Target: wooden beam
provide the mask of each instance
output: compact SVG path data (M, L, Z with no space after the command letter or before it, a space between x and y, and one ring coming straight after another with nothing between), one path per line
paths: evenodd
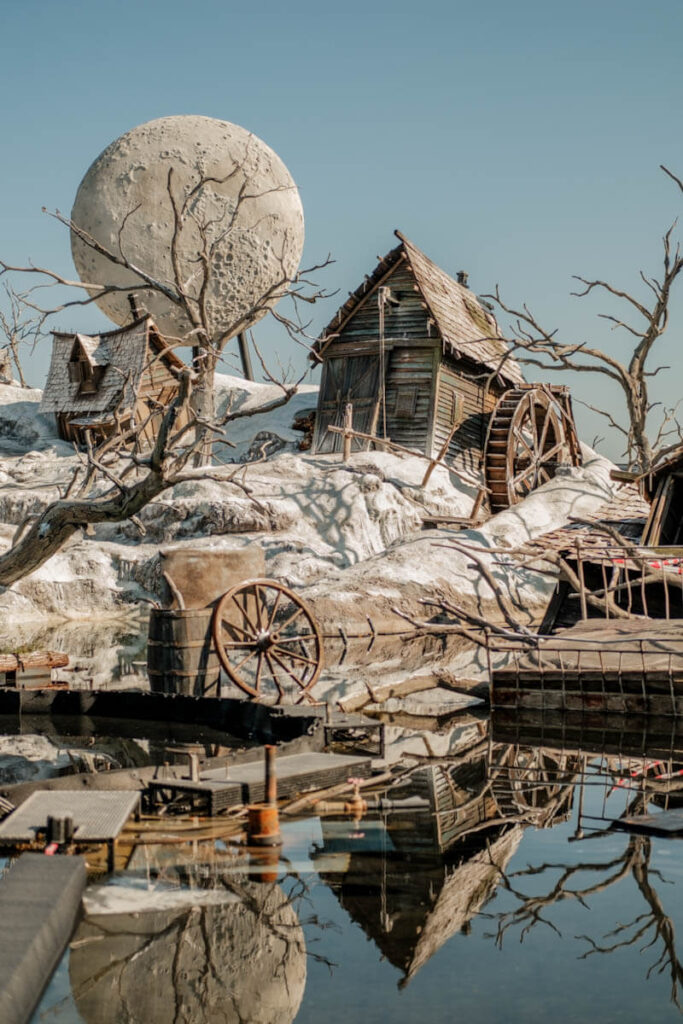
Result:
M351 454L351 446L353 434L353 408L352 403L346 403L344 411L344 427L342 428L343 438L343 451L342 458L343 462L348 462Z

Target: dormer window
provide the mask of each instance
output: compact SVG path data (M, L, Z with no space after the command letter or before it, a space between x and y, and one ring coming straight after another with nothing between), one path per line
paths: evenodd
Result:
M80 384L79 393L86 393L96 392L97 388L94 379L94 369L91 363L86 359L72 358L69 363L69 378L71 382Z
M96 394L105 367L92 358L86 346L80 338L76 335L68 365L69 381L79 384L78 395Z

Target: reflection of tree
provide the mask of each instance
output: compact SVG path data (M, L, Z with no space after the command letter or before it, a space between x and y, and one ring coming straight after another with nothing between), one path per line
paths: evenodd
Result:
M671 999L680 1010L679 987L683 986L683 968L676 952L674 924L665 911L652 882L653 877L665 881L660 872L650 866L651 841L643 835L633 835L621 855L608 861L569 864L547 863L508 874L501 870L501 886L520 902L512 911L489 915L497 921L497 930L492 936L500 948L507 932L519 929L521 942L538 923L548 926L560 936L560 930L546 914L553 906L565 901L577 901L586 908L588 899L631 875L648 908L627 924L621 924L604 936L605 940L613 939L613 943L599 944L587 935L577 936L590 944L591 948L582 955L581 960L596 953L610 953L645 940L643 951L662 942L661 954L647 971L648 979L654 972L662 973L668 969L671 977ZM517 879L542 876L559 870L560 875L546 893L539 895L528 894L520 888ZM571 888L572 879L581 874L598 875L598 880L582 887Z
M289 1024L296 1016L304 991L306 975L306 950L301 926L290 897L276 884L265 885L229 880L223 902L189 905L169 909L144 911L144 896L141 892L141 912L91 915L80 926L72 943L69 967L74 1000L84 1019L92 1022L136 1021L192 1024L247 1021Z

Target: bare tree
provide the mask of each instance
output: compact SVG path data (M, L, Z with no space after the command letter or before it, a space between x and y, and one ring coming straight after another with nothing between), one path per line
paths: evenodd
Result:
M40 333L39 316L29 314L21 296L6 282L5 289L7 300L7 310L0 309L0 328L5 336L11 359L22 387L27 387L21 361L20 350L28 340L35 342Z
M680 244L673 240L675 221L663 237L662 271L657 278L640 272L640 278L651 294L650 302L641 301L629 292L600 279L576 278L583 287L573 294L581 298L595 291L605 293L626 305L628 311L624 318L608 313L599 314L616 330L624 331L634 342L626 358L619 358L586 343L566 343L557 338L557 331L545 329L526 304L519 309L504 302L497 286L494 294L485 297L492 300L512 319L510 345L520 361L547 371L562 370L603 375L618 385L624 396L627 415L626 424L622 423L605 410L590 408L606 418L610 426L622 435L629 466L645 474L665 447L665 441L674 434L679 442L682 437L675 408L663 411L659 426L653 435L650 429L650 414L660 403L650 400L649 380L666 367L650 368L650 359L659 339L667 329L672 290L683 268ZM683 181L662 165L662 170L683 190Z
M546 863L525 868L508 875L500 867L501 885L518 903L512 910L483 915L496 920L498 930L491 936L500 948L507 932L518 930L521 942L538 923L544 925L560 936L560 931L549 915L549 911L556 905L566 901L576 901L588 908L588 900L629 876L633 878L647 908L627 923L619 925L604 937L605 942L597 942L587 935L576 936L591 945L579 958L584 959L595 954L607 954L642 943L641 951L661 945L660 952L645 973L648 979L655 973L669 972L671 1000L680 1011L680 990L683 985L683 969L675 943L675 929L672 919L667 915L653 883L653 877L665 882L660 872L651 867L652 846L650 839L641 835L632 835L621 855L606 861L590 861L571 863ZM517 879L534 878L536 893L523 892ZM575 887L570 883L577 878L593 877L597 880L590 884ZM552 877L553 873L559 873L547 890L538 884L539 879Z

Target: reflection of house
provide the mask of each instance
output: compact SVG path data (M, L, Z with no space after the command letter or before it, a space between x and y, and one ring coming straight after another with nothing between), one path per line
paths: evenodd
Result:
M454 281L397 231L399 245L389 252L339 310L315 347L323 366L314 444L317 452L341 450L341 436L327 432L328 425L341 425L345 403L353 403L353 429L383 436L428 455L436 454L457 424L449 449L450 461L463 468L478 469L483 455L488 418L502 392L523 382L521 372L500 335L495 319L464 283Z
M41 404L41 412L56 414L60 436L66 440L83 443L88 432L94 440L99 440L132 425L142 426L142 441L151 444L156 436L163 409L177 394L177 373L184 365L169 347L149 316L144 316L119 329L94 336L79 334L54 332L51 364Z
M392 802L385 811L371 812L356 825L322 820L324 847L319 852L320 874L354 922L358 923L389 961L403 973L403 985L458 931L467 932L469 922L493 895L527 825L545 828L567 819L571 809L574 775L568 760L539 750L537 758L518 755L512 747L493 745L482 739L457 751L458 761L446 766L428 766L413 772L406 783L391 790ZM348 857L343 873L325 872L325 856L345 850ZM346 824L346 839L341 837Z
M351 918L359 924L384 955L403 975L404 985L451 936L463 929L496 889L501 873L521 839L522 829L516 824L501 823L497 804L486 783L486 764L483 752L455 768L427 767L414 773L407 784L392 790L398 809L366 816L347 840L348 864L344 874L320 872ZM324 848L320 853L322 865L326 853L340 850L339 823L322 821Z

